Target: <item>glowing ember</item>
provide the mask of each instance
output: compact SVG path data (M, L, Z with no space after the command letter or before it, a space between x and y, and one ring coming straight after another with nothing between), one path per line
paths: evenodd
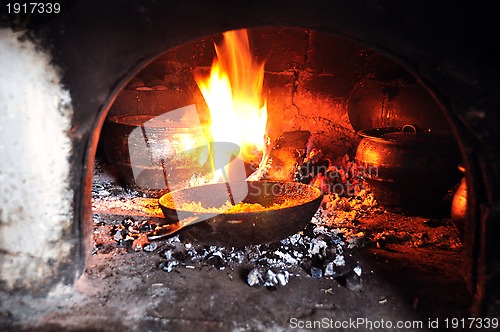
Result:
M265 138L267 121L267 114L266 103L262 96L262 89L264 73L264 64L256 62L251 56L248 37L246 30L236 30L223 33L224 41L219 45L215 45L216 55L212 65L210 74L207 78L195 74L195 79L209 108L211 119L211 134L213 142L227 142L236 144L240 149L238 157L247 163L254 165L258 164L265 152L266 142ZM214 159L218 165L227 165L233 151L227 151L216 144L216 151L212 151Z

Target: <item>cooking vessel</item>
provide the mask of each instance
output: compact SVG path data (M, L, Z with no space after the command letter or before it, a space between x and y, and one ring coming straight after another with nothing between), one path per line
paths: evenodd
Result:
M460 177L457 167L460 161L460 154L452 136L436 133L430 130L423 130L413 125L406 125L402 127L389 127L360 131L359 135L363 138L358 147L355 157L360 166L364 168L363 173L368 184L380 204L390 211L412 214L424 214L438 212L443 198L447 191L459 181Z
M129 114L123 115L115 115L107 118L103 128L103 138L102 142L105 155L110 162L117 170L122 180L131 188L158 197L165 191L176 189L176 185L185 185L194 174L206 168L205 165L199 163L200 155L198 149L186 149L186 142L195 147L202 147L206 145L206 140L201 127L180 121L170 121L168 115L174 112L168 112L161 115Z
M462 229L466 218L467 212L467 185L465 175L461 180L460 184L455 193L453 197L451 208L451 217L454 222ZM459 169L464 175L466 171L464 166L460 165Z
M170 236L182 229L182 234L190 240L205 244L227 246L241 246L265 243L276 241L291 235L303 229L317 210L322 200L322 195L319 189L308 185L291 182L261 181L244 181L212 184L176 190L163 195L159 200L159 205L164 214L166 224L157 229L148 236L151 240ZM263 208L259 210L255 210L239 212L221 211L210 211L200 212L195 208L186 208L183 204L199 203L204 208L218 208L228 204L242 203L261 204Z
M379 74L378 77L363 78L353 89L350 96L348 106L348 115L351 124L355 131L365 130L369 130L373 128L380 128L404 126L406 124L417 124L422 128L432 128L435 130L450 131L449 125L444 115L439 106L429 94L424 87L416 82L413 77L409 77L406 75L387 75Z

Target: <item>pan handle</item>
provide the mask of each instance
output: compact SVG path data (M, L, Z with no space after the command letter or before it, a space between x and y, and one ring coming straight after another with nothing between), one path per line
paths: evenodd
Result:
M420 133L419 132L419 128L416 125L412 124L407 124L402 127L401 132L409 132L406 129L414 130L412 131L416 134Z
M152 231L147 234L148 240L152 241L162 239L173 235L185 227L201 222L206 219L196 216L192 216L179 220L177 223L169 224L157 227Z

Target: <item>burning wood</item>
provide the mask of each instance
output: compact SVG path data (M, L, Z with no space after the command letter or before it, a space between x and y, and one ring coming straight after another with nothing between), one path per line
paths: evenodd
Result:
M216 54L209 77L205 77L199 74L195 74L195 79L209 108L210 116L210 133L212 142L229 142L240 146L238 157L246 163L252 165L260 165L259 169L267 164L266 146L268 142L266 138L267 116L267 110L266 103L262 96L262 90L264 74L264 64L254 60L250 51L250 44L246 30L236 30L223 33L224 41L219 45L215 45ZM216 146L212 152L212 162L224 166L218 170L214 167L214 178L226 181L236 179L244 169L240 167L236 169L226 166L231 162L228 158L231 152Z

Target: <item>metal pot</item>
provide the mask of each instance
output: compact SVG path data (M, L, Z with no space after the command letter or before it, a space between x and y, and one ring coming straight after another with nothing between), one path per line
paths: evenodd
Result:
M158 192L158 196L165 191L176 189L176 184L183 184L191 178L195 172L199 171L207 165L200 162L200 154L195 149L191 149L186 144L195 147L206 145L206 140L201 127L195 127L181 121L170 121L163 116L143 115L117 115L107 119L104 127L102 144L106 156L112 165L116 167L122 179L129 186L137 190L153 193Z
M351 93L349 100L348 115L353 128L357 131L375 128L393 127L402 126L409 123L416 124L423 128L431 128L435 130L450 131L449 125L443 113L438 105L425 89L425 88L413 80L405 77L394 77L390 78L378 77L376 78L364 78L355 86Z
M459 181L459 174L457 167L460 160L460 154L452 137L436 133L429 130L421 130L413 125L406 125L402 127L391 127L360 131L359 135L363 137L356 152L356 160L363 169L364 176L378 201L389 211L416 214L424 214L437 211L444 196L449 189Z
M467 210L467 188L466 179L467 178L463 177L458 188L457 189L453 197L451 208L451 217L455 222L455 223L463 226L464 221L465 222ZM459 170L465 175L465 169L463 166L459 166Z

